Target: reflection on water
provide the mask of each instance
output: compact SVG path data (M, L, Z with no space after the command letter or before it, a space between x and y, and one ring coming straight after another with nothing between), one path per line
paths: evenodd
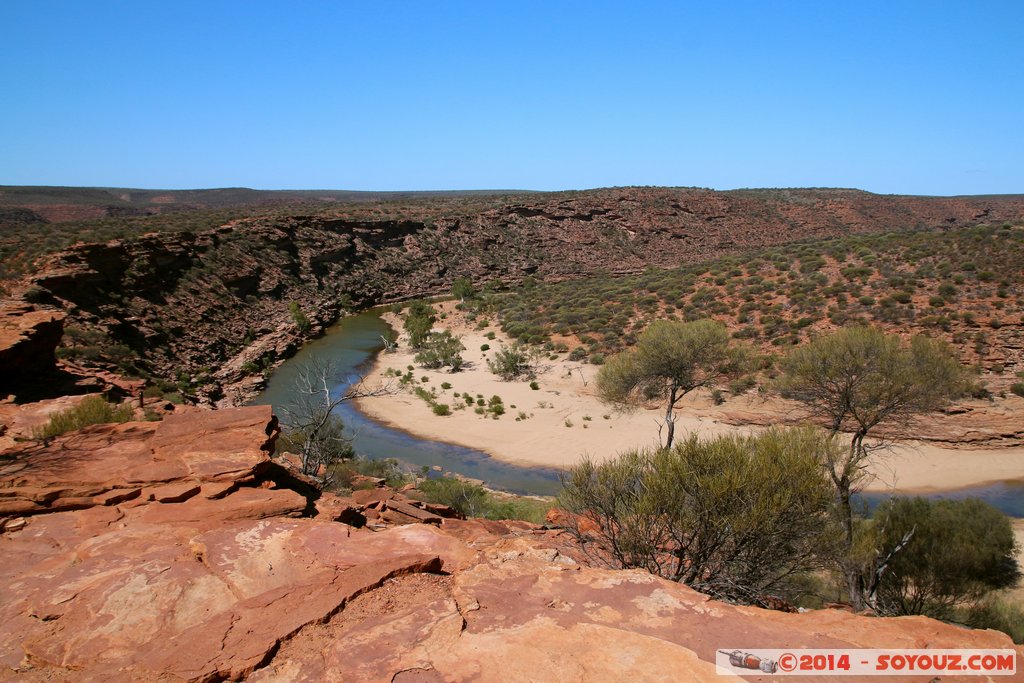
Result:
M399 430L378 424L365 416L352 405L345 402L337 410L352 438L356 452L372 459L394 458L418 466L440 466L445 470L485 481L490 486L520 494L554 495L559 488L557 471L552 469L518 467L500 462L480 451L455 445L417 438ZM324 337L310 342L294 357L283 364L273 373L266 390L252 403L279 406L289 403L296 376L303 366L317 359L333 361L337 374L333 383L333 392L338 396L367 368L377 352L383 348L381 335L388 327L379 317L379 311L370 310L345 319L330 329Z
M981 486L970 487L956 490L921 494L925 497L933 499L952 499L979 498L995 506L1008 516L1015 517L1024 517L1024 480L1008 480ZM890 493L877 493L873 492L860 494L858 498L872 510L890 497Z

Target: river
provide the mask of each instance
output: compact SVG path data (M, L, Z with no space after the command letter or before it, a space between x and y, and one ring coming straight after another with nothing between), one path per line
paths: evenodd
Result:
M484 481L491 487L521 494L554 495L559 489L558 470L522 467L503 463L478 450L420 438L371 420L349 403L343 403L337 410L345 425L357 453L371 459L393 458L418 467L434 467ZM309 342L295 356L281 365L269 380L267 389L251 403L280 406L290 402L296 375L302 367L317 359L332 361L337 372L333 390L339 395L356 379L366 372L375 357L383 348L381 334L387 330L387 324L380 319L378 310L372 309L346 318L330 328L323 337ZM949 491L927 494L931 498L956 498L977 497L987 501L1011 517L1024 517L1024 481L1007 481ZM888 493L868 493L861 496L872 508L888 497Z
M352 440L356 452L370 459L393 458L412 465L434 467L484 481L491 487L521 494L554 495L559 489L558 471L551 469L520 467L503 463L480 451L456 445L417 438L400 430L376 423L346 401L337 410ZM285 405L292 400L292 391L297 373L306 365L319 358L332 361L337 372L334 382L335 395L343 393L353 381L365 373L375 357L383 348L381 336L389 327L379 317L380 310L369 310L344 319L334 326L322 337L306 344L296 356L283 363L273 374L265 391L252 402L258 404Z

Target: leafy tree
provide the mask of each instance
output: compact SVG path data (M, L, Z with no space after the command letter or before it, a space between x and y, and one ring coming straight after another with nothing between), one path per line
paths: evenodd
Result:
M873 327L856 326L842 329L830 335L817 338L791 352L781 363L782 375L777 385L783 396L802 402L809 414L826 420L833 435L843 431L852 432L849 448L832 453L824 465L834 487L838 517L842 525L847 557L841 562L851 600L856 609L863 609L873 591L870 585L884 568L884 563L866 573L860 570L850 556L856 543L852 496L863 484L868 458L873 450L864 440L878 424L906 425L922 414L942 407L967 387L967 374L944 342L917 335L905 345L897 335L889 335ZM875 558L880 561L892 553L887 552Z
M670 448L674 440L676 406L684 396L695 389L713 386L720 381L739 372L745 366L745 353L731 345L729 333L723 324L706 319L690 322L660 320L653 323L638 337L634 350L613 356L599 371L597 377L598 394L602 400L622 406L634 406L640 402L658 399L665 403L666 448Z
M909 536L909 541L892 560L877 584L877 604L882 612L890 614L922 614L941 619L951 619L957 606L979 601L990 591L1015 585L1020 576L1015 554L1015 538L1009 519L996 508L978 499L934 501L922 498L896 498L882 505L875 513L872 523L872 534L879 548L892 548Z
M455 279L452 285L452 292L453 296L459 299L463 302L474 297L476 292L471 280L465 277L460 277Z
M451 367L453 372L457 372L462 368L464 361L460 352L466 349L459 339L448 330L438 333L430 333L422 345L422 349L415 357L416 362L429 369L436 369L444 367Z
M564 479L559 504L570 513L569 529L592 558L614 568L640 568L717 596L757 603L784 586L794 574L821 566L821 556L828 556L830 488L818 462L838 446L833 439L810 427L791 430L771 429L757 437L725 436L703 441L693 434L670 449L629 451L599 465L588 459L573 467Z
M421 348L436 321L436 315L433 307L421 300L414 300L410 304L403 327L409 337L410 346L416 349Z

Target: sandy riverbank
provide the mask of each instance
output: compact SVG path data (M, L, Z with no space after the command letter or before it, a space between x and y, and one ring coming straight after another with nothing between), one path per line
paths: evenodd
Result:
M435 325L435 330L448 329L462 339L467 367L459 373L414 368L419 386L436 389L438 402L461 405L455 394L501 396L507 412L497 420L475 414L472 407L455 411L449 416L435 416L426 402L409 392L359 400L358 408L372 418L415 435L479 449L503 461L529 466L566 468L585 456L603 460L629 448L657 445L660 410L640 410L630 413L617 412L600 402L594 394L594 380L598 366L566 360L542 361L536 391L526 382L503 382L490 372L485 361L508 340L494 324L482 330L464 320L451 302L435 305L448 316ZM1010 479L1024 479L1024 448L947 449L925 442L901 442L875 457L871 490L923 491L952 489ZM725 424L713 418L715 409L706 391L685 399L678 412L677 436L694 431L704 436L759 429ZM403 371L416 362L404 342L396 352L380 353L368 377L382 379L388 368ZM746 410L766 409L763 399L739 397L728 399ZM383 318L400 330L398 317L386 313ZM487 332L494 332L496 339L487 339ZM490 351L480 351L483 344L490 345ZM444 382L451 383L451 389L441 389Z

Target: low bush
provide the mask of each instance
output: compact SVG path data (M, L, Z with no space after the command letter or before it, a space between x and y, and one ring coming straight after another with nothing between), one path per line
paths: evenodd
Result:
M84 399L76 406L52 415L50 419L44 426L33 430L33 437L40 440L54 437L71 431L75 431L94 424L119 423L130 421L134 414L132 407L126 404L115 405L98 396L91 396Z
M505 381L512 381L521 377L532 379L536 373L536 354L520 343L516 343L509 347L504 347L495 353L493 357L486 362L490 371Z
M422 480L418 485L418 497L425 501L448 506L467 517L479 517L496 520L505 519L516 519L529 521L535 523L543 523L546 514L551 505L546 501L537 499L495 494L477 484L450 477Z
M725 436L703 441L692 435L671 449L630 451L599 464L587 459L568 471L558 501L572 515L569 529L592 559L615 568L642 568L668 579L685 583L712 595L757 604L764 596L781 593L793 575L816 569L831 546L829 516L832 493L819 463L838 446L823 433L808 428L788 431L772 429L756 437Z
M972 628L981 629L992 629L1004 632L1011 637L1016 644L1024 644L1024 605L1008 596L998 593L992 593L976 603L963 610L956 620Z

